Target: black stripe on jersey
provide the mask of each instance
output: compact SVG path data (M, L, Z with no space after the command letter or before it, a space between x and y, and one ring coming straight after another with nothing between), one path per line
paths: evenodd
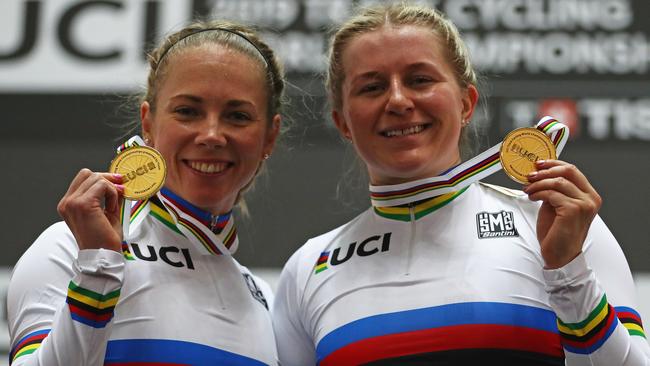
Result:
M578 342L586 342L593 338L606 326L612 324L608 321L612 315L612 312L615 310L610 306L608 306L608 310L606 315L600 323L599 323L591 330L587 333L581 336L579 336L572 334L568 334L560 331L561 337L570 340ZM616 319L614 316L614 322Z
M629 317L619 317L620 322L624 324L635 324L641 327L642 327L642 323L637 319Z
M473 366L477 365L486 366L565 366L564 358L559 358L537 353L515 350L489 349L464 349L405 356L383 360L375 361L363 364L369 366Z
M67 297L66 301L67 303L75 306L81 309L97 315L107 314L108 313L112 313L115 307L116 306L107 307L109 308L99 309L70 297Z

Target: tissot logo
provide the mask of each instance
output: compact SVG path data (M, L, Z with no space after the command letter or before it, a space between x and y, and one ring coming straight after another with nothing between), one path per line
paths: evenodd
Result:
M380 235L374 235L358 243L356 241L348 245L343 255L341 247L337 248L332 251L330 257L330 251L322 252L316 263L314 273L317 274L329 268L329 265L334 266L342 264L351 259L355 254L360 257L366 257L381 252L385 252L389 250L390 246L391 232Z
M477 223L477 229L479 239L501 237L518 236L518 233L515 227L513 212L501 211L494 213L484 212L478 213L476 217Z

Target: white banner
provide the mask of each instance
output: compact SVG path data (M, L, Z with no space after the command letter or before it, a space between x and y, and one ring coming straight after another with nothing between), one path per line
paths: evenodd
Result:
M143 42L147 37L160 36L160 29L165 32L183 25L190 18L191 2L184 0L151 1L141 0L74 1L66 0L29 1L17 0L2 0L0 15L0 91L22 92L27 91L75 92L84 91L120 91L131 90L144 83L146 76L146 62L144 57Z

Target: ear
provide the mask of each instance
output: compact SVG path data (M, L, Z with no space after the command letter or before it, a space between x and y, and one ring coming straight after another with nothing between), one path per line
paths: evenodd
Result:
M479 99L479 94L477 88L473 85L469 85L466 89L465 94L462 100L463 106L463 113L462 111L463 120L468 121L470 120L473 114Z
M274 149L275 143L279 135L281 124L281 114L277 114L273 117L272 122L265 139L264 147L263 152L270 155L273 149Z
M333 109L332 114L332 118L336 126L340 133L345 139L350 140L352 139L350 130L347 123L344 118L339 111Z
M147 137L152 138L153 118L151 109L149 103L145 101L141 104L140 113L142 133L143 138ZM153 140L152 143L153 145Z

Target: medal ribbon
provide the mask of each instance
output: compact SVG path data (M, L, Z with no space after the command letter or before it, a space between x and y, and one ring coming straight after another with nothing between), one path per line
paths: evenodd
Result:
M123 236L123 243L125 243L129 237L131 221L132 221L134 217L133 213L135 212L139 213L144 208L146 212L144 215L139 215L135 216L141 219L147 215L149 207L144 200L144 206L142 201L134 201L126 199L126 198L122 200L120 208L120 218ZM127 149L136 146L144 146L146 145L140 136L135 135L116 148L116 153L118 154Z
M502 143L500 143L473 158L457 166L443 175L395 185L370 185L371 203L376 207L386 207L397 206L432 198L444 194L458 191L502 169L500 161L500 150ZM559 156L569 138L569 131L567 127L552 117L545 116L534 126L539 130L545 133L555 145L557 154Z
M165 207L170 214L176 226L203 254L224 255L229 255L234 253L238 246L238 237L232 214L232 211L222 215L216 216L195 206L176 195L168 189L164 188L157 193L158 198L162 201Z

